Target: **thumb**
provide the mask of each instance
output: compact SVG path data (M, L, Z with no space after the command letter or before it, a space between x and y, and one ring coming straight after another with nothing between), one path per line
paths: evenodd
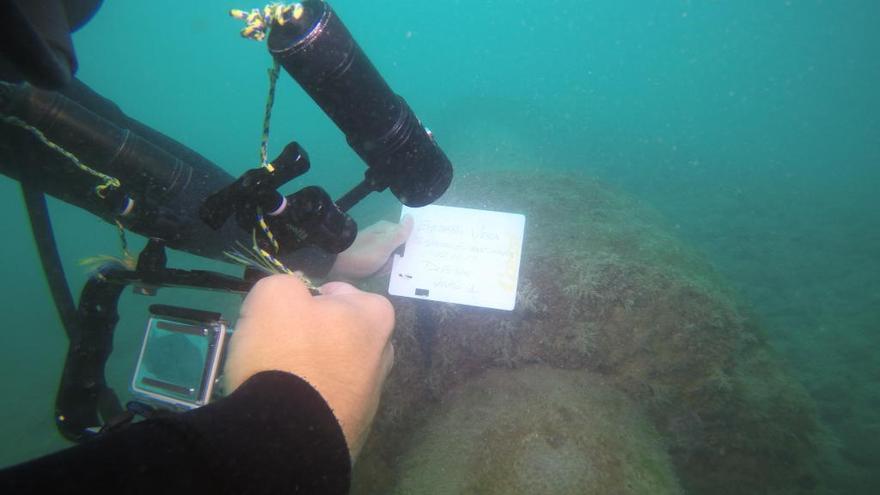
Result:
M321 295L328 295L330 296L339 295L360 293L363 292L348 283L338 281L334 281L325 284L320 287L319 288Z
M410 215L406 215L401 221L397 232L395 238L395 244L398 246L403 243L407 241L411 234L414 228L414 218Z

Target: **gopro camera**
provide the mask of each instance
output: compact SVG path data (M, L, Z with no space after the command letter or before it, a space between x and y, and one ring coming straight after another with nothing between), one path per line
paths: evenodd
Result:
M175 410L187 410L196 408L211 402L218 392L218 375L222 367L226 342L231 331L219 313L165 305L152 305L141 350L131 385L132 391L137 398L157 407Z

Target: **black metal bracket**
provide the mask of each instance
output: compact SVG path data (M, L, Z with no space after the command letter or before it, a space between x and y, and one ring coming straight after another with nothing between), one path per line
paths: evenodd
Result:
M76 315L76 324L69 333L70 343L56 400L56 425L64 437L75 442L81 442L104 431L103 427L126 414L115 393L107 384L105 376L105 365L112 349L113 337L118 319L118 303L125 286L136 285L140 294L155 295L159 288L166 287L190 288L240 293L247 293L257 280L236 277L211 271L166 268L165 246L159 241L151 240L139 256L137 270L125 270L116 265L106 265L92 276L82 290Z

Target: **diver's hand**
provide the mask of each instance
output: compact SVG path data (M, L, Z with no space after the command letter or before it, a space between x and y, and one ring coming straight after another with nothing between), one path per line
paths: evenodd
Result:
M231 392L253 375L261 371L278 370L292 373L307 381L321 394L333 411L342 428L353 460L362 447L377 408L382 385L393 363L393 348L389 339L394 323L394 310L387 299L379 295L363 292L346 283L338 282L328 283L321 288L322 295L313 297L299 279L289 275L277 275L261 279L246 297L241 309L241 315L230 344L225 370L226 389Z
M414 223L412 217L407 214L399 224L386 221L381 221L359 232L351 247L339 254L328 276L329 278L351 280L360 279L371 275L385 273L390 269L389 259L393 251L406 242L412 232Z

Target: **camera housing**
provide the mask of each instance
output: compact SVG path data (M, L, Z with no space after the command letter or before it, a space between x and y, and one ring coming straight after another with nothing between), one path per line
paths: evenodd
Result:
M209 403L215 398L217 391L218 375L222 367L227 339L232 331L218 313L165 305L152 305L140 353L131 385L132 393L140 400L163 409L182 410L194 409Z

